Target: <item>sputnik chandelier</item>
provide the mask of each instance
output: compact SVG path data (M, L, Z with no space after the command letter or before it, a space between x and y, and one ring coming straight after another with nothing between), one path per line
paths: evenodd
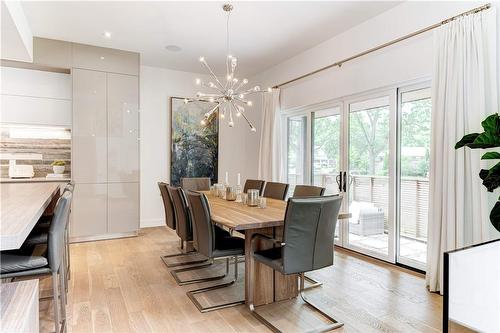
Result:
M198 78L196 80L196 84L202 87L212 89L211 93L198 92L195 98L183 100L186 104L192 102L208 102L217 104L211 110L206 113L201 121L201 125L206 125L216 118L216 112L219 112L220 118L225 119L228 114L228 126L233 128L234 124L233 114L237 117L243 117L252 131L256 133L256 129L245 114L245 107L252 107L252 101L248 100L248 96L253 94L264 93L258 85L248 89L249 80L245 78L241 80L235 77L237 62L237 58L230 54L229 45L229 20L230 14L233 8L232 4L224 4L222 7L227 14L226 35L227 55L225 63L226 65L226 75L225 79L219 79L207 62L204 57L200 57L199 60L203 66L207 69L213 81L207 83ZM271 92L271 87L266 90Z

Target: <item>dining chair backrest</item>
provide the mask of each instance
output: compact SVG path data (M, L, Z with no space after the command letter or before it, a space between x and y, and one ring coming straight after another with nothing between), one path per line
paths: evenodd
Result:
M167 188L168 184L163 182L158 182L158 184L162 198L164 208L166 223L167 227L168 227L175 230L176 226L175 219L175 214L173 204L169 192Z
M188 211L188 207L185 195L183 189L178 187L167 186L167 187L171 197L175 213L176 231L177 235L181 238L182 241L192 241L192 227Z
M325 188L316 186L306 185L296 185L293 193L293 197L297 198L300 197L310 197L323 196L325 191Z
M190 191L187 195L189 203L189 209L193 226L193 237L195 249L200 253L210 258L212 255L215 245L215 236L214 227L211 222L210 209L206 196L202 193Z
M264 189L263 196L269 198L277 199L280 200L284 200L288 192L289 184L274 182L267 182Z
M62 262L66 246L65 241L65 234L69 219L70 208L72 197L72 193L69 191L65 191L58 200L56 207L54 211L54 215L48 233L48 247L47 251L49 267L53 272L57 272Z
M181 178L181 187L182 187L184 191L206 191L210 190L211 183L211 179L207 177L200 177L196 178Z
M263 180L259 180L247 179L244 186L243 192L247 194L248 190L253 189L259 190L259 195L262 195L263 190L265 183L265 181Z
M283 241L286 244L282 247L283 267L284 273L287 274L306 272L329 266L333 264L333 253L334 249L333 245L334 233L340 208L342 197L338 196L323 196L321 197L295 198L290 198L287 205L284 224Z

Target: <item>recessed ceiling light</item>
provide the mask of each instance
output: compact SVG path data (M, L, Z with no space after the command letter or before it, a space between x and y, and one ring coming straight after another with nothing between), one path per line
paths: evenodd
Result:
M167 50L173 52L180 52L182 50L181 47L180 47L176 45L168 45L164 48Z
M107 38L111 38L111 32L107 31L106 30L103 34L104 37Z

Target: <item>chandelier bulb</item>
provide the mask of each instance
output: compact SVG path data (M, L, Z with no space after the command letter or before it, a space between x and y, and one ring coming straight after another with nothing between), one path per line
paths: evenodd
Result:
M206 125L206 121L207 120L203 119L200 121L201 125Z
M199 59L200 62L204 63L205 61L205 59L202 55Z
M243 107L239 105L238 106L239 112L241 113L245 111L244 107Z
M236 83L238 82L238 79L237 78L233 78L233 82Z
M254 89L254 91L258 92L259 90L260 92L260 86L255 86Z
M241 93L238 97L242 99L244 98L244 95L242 94Z
M187 104L189 101L186 97L184 100L184 104Z
M228 57L226 58L229 58L230 59L234 57L230 54L226 56Z
M246 102L246 105L251 106L253 105L252 100L251 102L250 100Z
M201 79L200 78L196 78L195 83L196 81L196 85L200 85L201 83Z
M237 117L240 117L241 116L241 112L239 110L236 114Z
M250 124L250 128L252 132L256 132L256 128L254 126Z
M214 86L215 88L215 84L213 82L209 82L209 87L213 88Z
M232 75L227 75L227 80L230 81L232 80Z
M272 88L270 87L268 87L267 90L268 92L272 92Z
M225 118L225 114L223 112L221 115L220 113L220 118L223 119Z
M197 97L202 97L204 94L200 92L197 92L196 96L197 94Z
M227 92L230 96L231 95L234 93L233 89L228 89Z
M249 83L248 82L248 79L244 78L242 82L245 84Z
M228 123L229 127L232 127L230 128L234 127L234 122L233 121L229 121Z
M209 102L213 103L214 102L214 98L212 97L210 97L209 100Z

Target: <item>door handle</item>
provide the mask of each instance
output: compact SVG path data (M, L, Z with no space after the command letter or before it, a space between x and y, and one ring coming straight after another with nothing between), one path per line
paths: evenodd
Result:
M338 172L340 173L336 176L336 181L338 185L339 192L342 192L342 172Z
M347 176L347 172L344 171L343 182L343 192L347 192L347 183L348 181Z

